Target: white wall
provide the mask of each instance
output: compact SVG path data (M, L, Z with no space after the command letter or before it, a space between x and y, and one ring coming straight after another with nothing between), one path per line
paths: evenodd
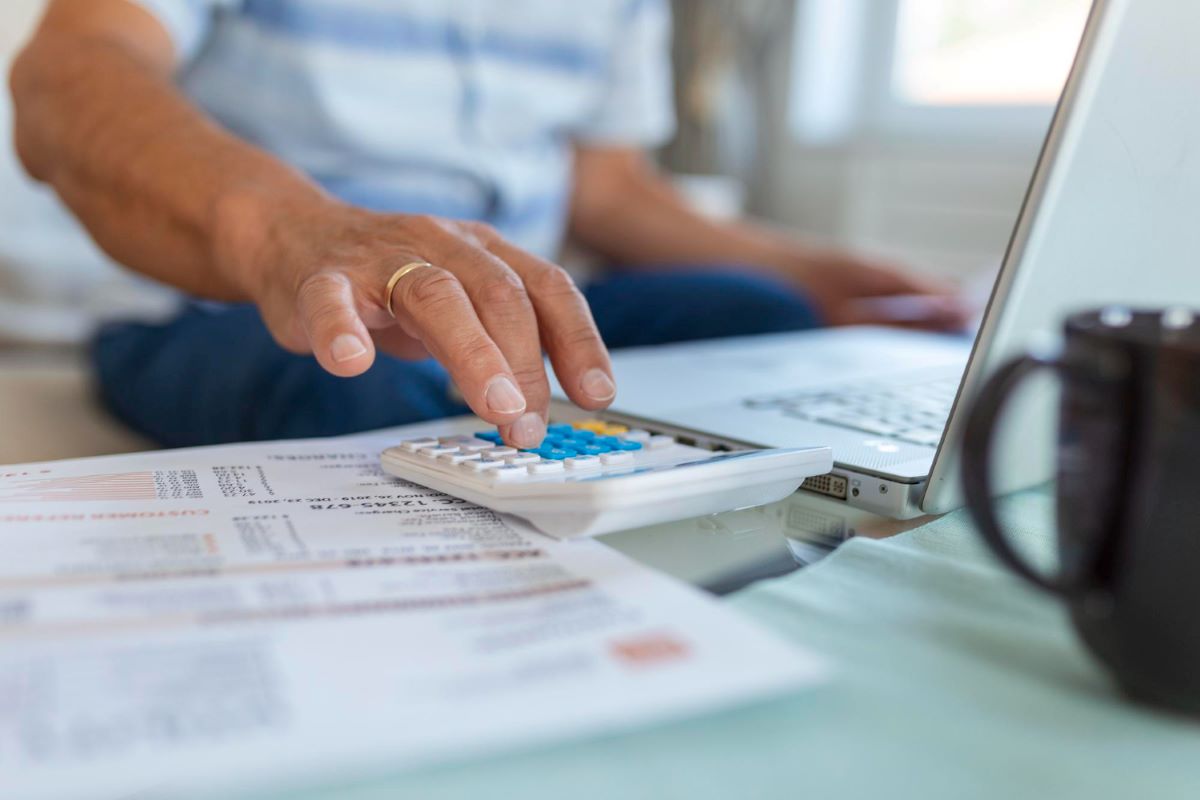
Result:
M919 269L939 275L966 278L993 268L1003 254L1037 155L1039 143L988 150L975 147L930 147L907 143L858 144L840 148L807 148L793 141L782 143L769 157L773 167L756 190L754 207L766 216L810 235L900 259Z
M44 3L44 0L1 0L0 5L0 62L6 74L11 55L30 32Z

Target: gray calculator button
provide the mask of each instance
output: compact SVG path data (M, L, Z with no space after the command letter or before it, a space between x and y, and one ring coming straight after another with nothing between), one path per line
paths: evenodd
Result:
M602 464L606 466L623 466L633 464L634 460L633 454L629 452L612 452L603 454L599 457Z
M438 460L447 462L456 465L468 461L481 459L481 455L477 452L465 452L461 451L444 454L438 457Z
M582 470L595 469L600 467L601 463L600 459L594 456L578 456L565 459L565 464L567 469L576 470Z
M431 438L420 438L403 441L400 446L403 451L411 453L423 449L433 447L438 445L438 440Z
M564 466L560 461L547 460L527 465L528 474L534 475L551 474L560 473L564 471Z
M511 465L525 465L537 462L541 460L540 456L529 453L518 453L515 455L504 457L505 462Z
M473 473L484 472L504 467L508 465L502 460L496 459L478 459L469 461L462 462L461 467Z
M441 446L437 447L425 448L418 451L420 455L431 458L436 458L447 454L459 452L459 448L454 446Z
M492 447L483 451L484 456L488 458L497 459L515 455L519 452L516 448L508 447Z
M673 437L664 435L654 435L649 439L648 448L651 449L659 449L667 447L675 443L675 439Z
M474 436L460 434L458 435L451 435L438 437L439 443L445 446L458 445L465 442L474 440Z
M486 473L493 481L512 481L529 476L526 467L512 464L507 464L504 466L490 471Z

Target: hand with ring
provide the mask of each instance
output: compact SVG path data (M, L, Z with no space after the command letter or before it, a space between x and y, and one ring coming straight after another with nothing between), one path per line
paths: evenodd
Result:
M583 296L563 269L510 244L487 225L422 216L379 214L325 199L316 207L274 209L268 219L235 207L222 210L230 221L224 254L252 276L249 290L274 338L289 351L312 354L331 374L352 378L370 368L378 351L402 358L435 357L447 370L471 409L481 418L499 427L507 443L521 447L537 446L545 435L550 392L543 360L544 349L566 393L582 409L606 408L616 396L610 361Z

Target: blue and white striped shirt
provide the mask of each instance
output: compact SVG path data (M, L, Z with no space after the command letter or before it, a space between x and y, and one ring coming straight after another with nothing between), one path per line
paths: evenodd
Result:
M516 244L547 257L556 256L562 238L570 188L573 141L650 147L666 140L673 128L668 45L669 11L664 0L136 0L160 19L183 58L178 80L190 97L225 127L306 172L329 191L351 203L376 210L428 214L490 222Z

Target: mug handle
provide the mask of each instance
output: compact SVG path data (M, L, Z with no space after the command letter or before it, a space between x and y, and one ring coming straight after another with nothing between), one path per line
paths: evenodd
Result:
M970 413L964 433L961 461L961 478L967 507L984 539L999 560L1027 581L1047 592L1067 598L1078 597L1089 589L1087 567L1093 563L1097 548L1086 555L1075 572L1049 575L1032 567L1016 550L1000 525L993 502L991 457L996 421L1013 392L1024 380L1039 370L1051 370L1062 380L1069 380L1079 368L1060 359L1025 355L1011 360L999 368L983 386Z

